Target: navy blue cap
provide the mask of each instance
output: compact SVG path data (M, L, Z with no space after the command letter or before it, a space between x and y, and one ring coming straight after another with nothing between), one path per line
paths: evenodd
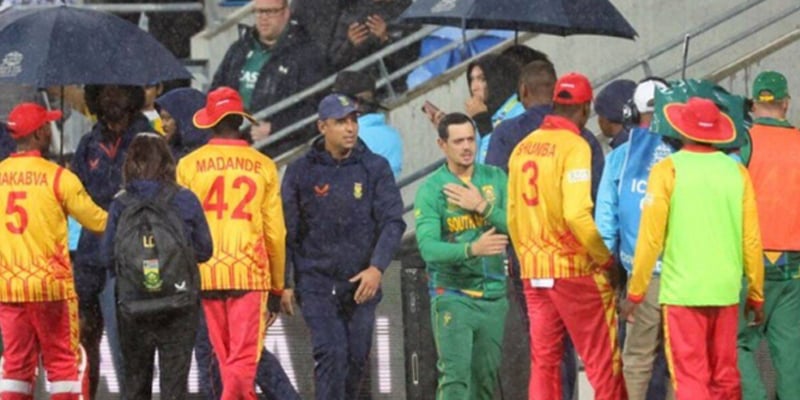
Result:
M594 109L597 114L613 122L619 123L623 123L623 106L633 97L637 84L631 80L620 79L612 82L602 89L595 98Z
M356 103L350 98L341 94L330 94L321 101L318 108L319 120L334 119L340 119L345 117L350 114L357 112Z

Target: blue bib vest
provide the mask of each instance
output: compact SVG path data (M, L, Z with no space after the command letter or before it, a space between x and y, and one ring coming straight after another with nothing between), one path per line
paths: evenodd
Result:
M639 229L642 209L642 201L646 193L649 174L652 166L673 153L672 147L663 142L660 135L650 132L647 128L637 127L630 131L629 145L621 171L618 190L619 196L618 212L620 235L620 260L626 270L630 273L632 270L633 256ZM660 273L662 261L658 260L654 273Z

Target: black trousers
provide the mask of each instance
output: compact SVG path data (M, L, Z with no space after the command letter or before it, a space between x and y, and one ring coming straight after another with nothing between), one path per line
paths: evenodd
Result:
M127 316L118 309L119 336L125 374L124 379L127 400L150 400L152 396L152 387L156 349L158 353L160 384L160 399L165 400L185 400L188 396L188 376L197 331L200 308L199 303L197 306L180 313L173 313L144 318L134 318Z

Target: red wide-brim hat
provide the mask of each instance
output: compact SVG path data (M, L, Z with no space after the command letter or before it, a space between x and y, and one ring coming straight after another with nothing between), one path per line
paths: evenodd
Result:
M245 112L242 100L238 92L231 88L225 87L221 87L207 94L207 102L205 107L197 111L193 117L193 122L196 127L202 129L206 129L211 128L219 123L220 120L229 115L240 115L252 122L255 126L259 124L249 113Z
M685 104L679 103L669 103L664 108L664 114L669 124L684 137L696 142L712 144L723 144L733 142L736 138L736 130L732 119L727 115L721 112L713 101L697 97L692 97Z

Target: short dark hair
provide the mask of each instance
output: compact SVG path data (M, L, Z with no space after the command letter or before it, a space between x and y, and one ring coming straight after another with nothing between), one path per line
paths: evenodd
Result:
M240 128L244 121L243 115L236 114L232 114L224 117L215 125L211 128L214 134L225 133L231 131L239 131Z
M534 61L544 61L552 64L547 54L522 44L516 44L504 50L501 54L520 68Z
M475 124L474 122L470 117L462 113L456 112L447 114L442 118L437 127L438 133L439 138L446 141L449 137L449 127L452 125L458 125L466 123L470 123L474 128Z
M548 61L537 60L529 63L524 66L521 71L519 80L528 90L534 93L543 93L547 95L551 95L557 78L556 72L553 64Z
M143 180L152 180L162 182L175 182L175 167L176 163L168 147L165 139L159 135L154 133L140 133L132 141L127 151L123 167L123 179L125 183L140 179Z

